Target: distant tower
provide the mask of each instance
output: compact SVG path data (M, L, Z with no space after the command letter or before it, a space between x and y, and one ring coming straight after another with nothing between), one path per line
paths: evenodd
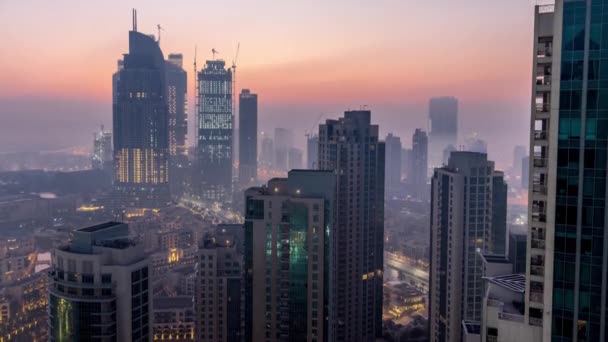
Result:
M169 149L168 114L166 98L166 86L165 61L158 43L150 36L136 31L136 23L134 14L134 30L129 32L129 53L124 55L123 69L118 72L115 91L116 99L113 108L114 168L114 184L119 206L156 208L166 206L170 200L169 179Z
M187 120L187 74L183 67L183 58L182 54L169 54L166 64L166 78L168 111L169 121L169 141L170 163L170 183L172 195L178 196L184 192L187 176L187 169L188 163L186 141L188 121Z
M435 97L430 99L429 104L429 119L428 136L429 140L428 157L429 166L432 168L441 166L444 149L449 145L457 146L458 134L458 99L454 97Z
M399 193L399 189L401 188L402 154L402 148L401 141L399 137L389 133L385 139L386 151L386 177L385 181L386 187L386 195L391 196Z
M291 130L284 128L275 128L274 133L274 150L275 154L274 161L274 168L284 171L288 170L289 166L289 151L293 146L293 133Z
M239 181L242 187L254 182L257 178L257 154L258 116L258 101L257 94L252 93L247 89L243 89L239 97Z
M317 169L318 163L317 165L318 159L318 135L314 134L308 134L307 137L307 168L310 169Z
M412 176L410 182L413 193L416 198L421 200L425 200L429 198L429 189L427 181L428 179L427 175L428 171L428 138L426 133L420 129L416 129L412 139Z
M104 131L104 126L102 125L99 132L95 133L94 140L93 152L92 161L92 168L102 170L112 170L113 161L112 140L112 133Z
M204 69L198 73L199 105L197 117L197 143L196 150L197 164L193 181L197 183L193 188L199 188L198 195L205 200L223 202L230 201L232 197L233 141L233 124L232 73L231 69L227 68L223 60L208 60Z

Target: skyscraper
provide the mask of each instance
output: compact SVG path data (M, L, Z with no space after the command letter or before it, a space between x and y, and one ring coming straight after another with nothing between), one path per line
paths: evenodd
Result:
M333 276L329 273L330 233L334 227L334 207L336 175L329 171L305 170L291 170L286 178L276 178L269 181L267 186L251 188L246 191L245 236L245 310L244 319L245 341L333 341L328 336L329 283Z
M129 53L124 55L123 67L115 76L116 85L115 92L116 100L113 105L114 171L114 183L118 205L124 207L165 207L170 200L169 181L169 152L168 113L166 98L166 85L165 62L161 49L152 36L137 32L135 13L134 14L134 27L129 33Z
M308 135L307 136L307 169L317 169L318 155L318 135L314 134L310 134Z
M428 163L427 157L428 155L428 140L426 132L425 132L420 129L416 129L412 139L412 168L411 166L412 176L410 179L411 188L415 197L421 200L429 199L429 188L427 183Z
M92 163L92 168L95 169L108 170L112 170L113 161L112 140L112 133L104 130L104 126L102 125L99 132L95 133L93 150Z
M458 134L458 99L454 97L435 97L430 99L429 104L429 165L432 167L440 167L442 164L443 151L449 144L457 146Z
M384 191L385 145L378 140L379 126L371 124L371 112L367 110L346 111L344 117L336 120L328 120L319 126L319 170L332 170L338 175L336 203L334 207L337 215L335 228L332 233L330 250L332 250L330 270L329 341L372 341L382 333L382 310L384 219Z
M169 129L170 179L171 194L175 196L181 195L184 192L187 180L188 161L186 144L187 128L188 123L187 118L187 74L183 67L183 58L182 54L169 54L166 64L166 94L168 107Z
M526 157L522 158L521 165L521 187L524 189L528 189L529 187L530 165L530 157L528 156L524 156Z
M386 163L385 167L386 173L385 186L387 195L393 195L398 193L398 191L401 187L401 158L402 148L401 141L399 137L389 133L385 139L386 153Z
M429 288L429 314L431 341L460 341L463 320L479 322L481 318L483 291L483 264L480 254L490 254L494 252L492 242L494 238L493 226L497 223L494 215L495 207L506 206L506 194L495 194L505 190L496 177L503 183L501 174L494 171L494 163L487 160L486 154L456 151L452 152L447 166L435 169L432 180L431 201L431 260ZM494 188L495 183L499 184L499 189ZM506 220L506 216L499 215L502 219ZM506 236L502 240L503 245Z
M202 199L221 202L230 200L232 195L233 141L232 75L232 71L226 67L224 60L208 60L204 69L197 74L199 104L197 122L197 164L194 179L198 184L194 187L199 189L199 195Z
M71 241L66 245L53 250L52 270L49 274L49 341L76 341L87 340L120 341L151 341L152 297L149 264L142 246L128 239L129 233L126 223L108 222L74 231Z
M257 151L258 117L257 94L251 93L249 89L243 89L239 97L239 181L242 187L254 182L257 178Z
M544 341L605 341L608 337L606 319L608 252L608 231L606 221L606 186L608 130L608 91L606 87L608 64L604 54L608 51L608 19L605 0L557 0L552 14L546 7L537 7L534 43L533 85L530 141L531 147L531 158L529 218L527 286L526 285L529 323L542 324Z

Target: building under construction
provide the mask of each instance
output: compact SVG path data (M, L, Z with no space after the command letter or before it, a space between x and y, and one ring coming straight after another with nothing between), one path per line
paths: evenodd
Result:
M197 108L197 143L196 150L197 164L192 178L196 181L192 188L193 192L204 200L223 202L230 201L232 196L233 146L234 119L233 114L233 73L223 60L208 60L204 68L198 73L197 82L198 101Z

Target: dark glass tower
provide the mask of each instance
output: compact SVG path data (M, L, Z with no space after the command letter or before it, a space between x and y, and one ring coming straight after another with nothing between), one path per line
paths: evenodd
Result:
M187 168L188 164L186 143L187 127L187 74L183 67L183 58L182 54L170 54L166 63L166 78L168 113L168 117L170 165L170 185L172 195L177 196L183 193L187 182Z
M345 116L336 120L329 120L319 126L319 158L318 169L323 170L332 170L338 175L335 211L337 216L335 228L330 233L331 264L330 269L330 286L329 341L373 341L382 334L382 310L384 218L385 143L378 140L379 126L371 124L371 112L366 110L344 112Z
M605 341L608 337L606 329L608 294L608 230L606 226L608 131L608 0L557 0L553 12L545 15L538 10L536 21L533 108L531 127L532 163L530 177L530 222L528 265L529 323L542 324L544 341ZM543 15L553 29L543 33Z
M197 120L197 165L194 177L197 182L198 193L201 199L222 202L230 200L232 195L233 141L232 77L232 71L225 67L224 60L209 60L203 70L198 73L199 104Z
M412 139L412 176L408 178L411 183L411 188L415 198L421 200L429 199L429 187L427 183L428 163L428 138L426 132L419 129L416 129Z
M329 282L332 277L329 271L330 235L333 229L335 188L336 176L333 172L313 170L291 170L286 178L275 178L269 181L267 186L250 188L246 191L245 234L245 283L244 328L245 341L337 341L328 337Z
M168 114L166 98L165 65L163 54L157 42L150 36L136 31L136 22L133 30L129 32L129 53L124 55L123 67L114 78L116 84L113 111L114 161L114 183L119 207L165 207L170 200L169 183L169 159Z
M257 179L257 137L258 117L257 94L250 93L249 89L243 89L239 97L239 181L242 186L250 184Z

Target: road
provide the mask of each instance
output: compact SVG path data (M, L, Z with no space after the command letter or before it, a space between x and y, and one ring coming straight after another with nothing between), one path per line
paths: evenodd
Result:
M428 271L419 268L411 264L407 258L403 257L398 254L389 252L385 252L384 256L385 264L385 273L391 270L397 271L402 279L422 290L424 293L428 293L429 281L429 275Z

